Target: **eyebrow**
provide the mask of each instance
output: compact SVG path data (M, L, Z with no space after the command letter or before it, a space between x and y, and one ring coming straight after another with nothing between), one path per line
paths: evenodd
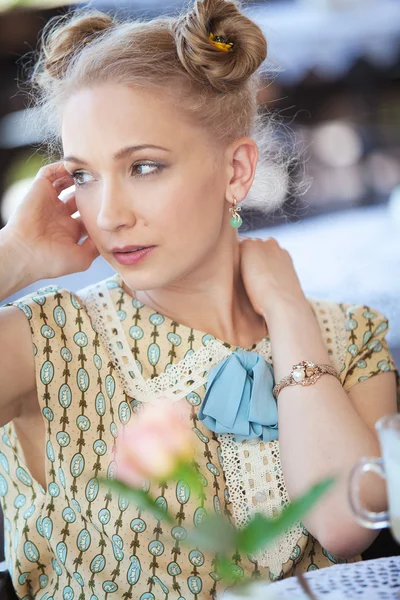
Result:
M160 146L149 144L142 144L144 145L129 146L120 150L112 156L113 161L118 161L135 152L146 149L150 148L162 150L170 153L170 150ZM62 161L68 162L72 162L81 164L86 166L89 164L86 161L77 157L71 155L69 156L64 156Z

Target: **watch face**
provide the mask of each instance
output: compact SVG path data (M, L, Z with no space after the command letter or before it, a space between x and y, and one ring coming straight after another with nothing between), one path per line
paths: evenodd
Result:
M302 362L294 366L291 372L291 378L293 382L298 384L305 385L309 385L314 383L318 380L321 375L320 369L316 364L311 361L302 361Z
M306 374L305 373L304 367L300 365L298 365L291 373L292 379L297 383L298 383L302 382L305 378Z

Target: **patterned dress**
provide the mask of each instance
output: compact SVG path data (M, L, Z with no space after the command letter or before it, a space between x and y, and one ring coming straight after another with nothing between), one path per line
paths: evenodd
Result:
M10 304L19 307L29 320L35 360L38 395L46 430L46 490L31 475L12 422L3 427L0 436L0 498L5 517L5 548L7 564L17 593L23 599L54 600L168 599L179 600L214 598L224 590L213 555L185 544L186 528L198 525L207 513L225 513L239 528L258 510L267 515L278 514L289 501L279 458L279 442L235 442L231 434L217 435L206 429L197 417L209 370L236 349L208 334L177 323L145 306L123 290L121 276L117 274L76 293L56 286L45 287ZM167 507L177 520L176 527L159 520L98 482L99 477L117 477L117 440L141 403L156 395L185 399L190 405L197 468L204 493L195 496L184 482L148 488L161 507ZM385 339L388 327L387 318L372 308L309 299L330 355L346 391L360 381L395 367ZM252 556L232 554L238 577L243 573L269 581L338 563L299 522L275 543ZM247 350L259 352L272 365L270 341L267 337Z

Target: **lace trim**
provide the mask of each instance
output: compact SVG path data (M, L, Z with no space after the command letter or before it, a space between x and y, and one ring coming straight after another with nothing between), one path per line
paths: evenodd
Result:
M342 372L345 366L348 340L346 329L346 317L339 305L334 303L330 305L330 311L334 332L334 338L336 342L336 351L333 355L333 361L338 372Z
M289 503L289 498L283 476L280 460L279 441L252 444L246 441L241 443L235 442L232 434L224 434L219 436L226 480L232 507L232 512L237 528L243 528L256 513L260 513L269 518L277 517ZM302 524L298 522L264 549L260 550L250 558L261 567L269 567L272 577L278 577L282 570L282 566L291 558L294 549L304 532Z
M270 518L280 515L285 507L290 503L289 495L285 484L280 459L280 443L276 440L259 447L261 451L257 452L257 448L246 445L238 449L249 481L251 492L252 513L259 512ZM294 549L303 534L303 525L298 521L283 534L276 539L273 544L259 551L254 557L261 566L270 568L271 573L278 576L282 570L282 566L290 559ZM259 503L256 494L261 493L267 489L267 501Z
M205 346L189 355L169 368L167 372L163 373L156 377L147 381L148 387L155 396L166 396L178 400L185 397L191 392L205 384L208 377L208 369L219 363L232 353L231 351L216 340L207 341Z
M208 370L228 356L232 352L218 341L210 339L200 350L188 355L178 363L172 366L165 372L154 378L145 380L140 371L134 358L119 318L115 308L106 282L103 281L79 291L79 296L92 320L92 325L95 331L99 333L110 353L111 359L120 378L126 393L142 402L147 402L161 396L170 398L176 401L187 396L190 392L200 387L207 381Z
M342 372L345 364L347 347L347 338L345 322L346 318L340 307L337 303L326 301L312 301L313 306L326 346L331 357L331 360L338 373Z

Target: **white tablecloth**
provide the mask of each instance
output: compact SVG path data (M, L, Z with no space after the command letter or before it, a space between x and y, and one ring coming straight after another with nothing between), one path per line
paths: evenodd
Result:
M362 561L355 563L335 565L322 569L309 572L305 574L305 578L309 585L311 591L316 599L339 600L355 599L376 600L400 600L400 556L366 561ZM296 577L292 577L281 581L269 584L258 583L246 596L252 600L287 600L306 599L311 597L303 589ZM228 592L222 596L221 600L244 600L243 596L236 595L232 592Z

